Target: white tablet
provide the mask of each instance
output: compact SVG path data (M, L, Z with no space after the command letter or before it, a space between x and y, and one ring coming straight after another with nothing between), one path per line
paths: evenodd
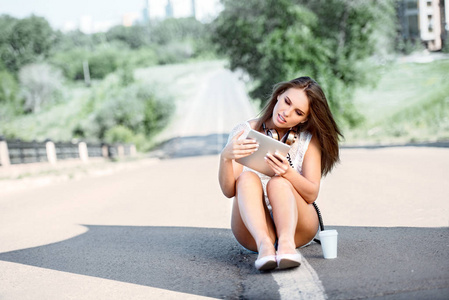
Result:
M259 149L251 155L235 160L237 162L250 168L261 173L265 174L269 176L274 176L275 173L264 159L267 153L273 154L277 152L285 156L287 156L290 146L257 131L251 129L246 138L250 139L254 139L259 143Z

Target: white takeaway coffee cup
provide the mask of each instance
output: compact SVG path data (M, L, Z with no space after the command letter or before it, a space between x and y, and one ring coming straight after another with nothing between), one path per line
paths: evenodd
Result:
M325 230L319 232L319 236L320 238L323 255L325 259L332 259L337 257L337 244L338 232L335 230Z

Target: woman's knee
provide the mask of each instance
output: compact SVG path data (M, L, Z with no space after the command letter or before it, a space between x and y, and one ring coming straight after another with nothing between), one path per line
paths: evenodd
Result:
M243 171L238 177L236 181L237 188L238 187L244 187L250 185L255 185L255 184L259 185L261 184L260 179L254 172L248 171Z
M291 189L291 183L286 179L282 177L276 176L270 179L267 184L267 193L269 197L271 195L269 194L277 193L282 190L283 191L285 191L287 189Z

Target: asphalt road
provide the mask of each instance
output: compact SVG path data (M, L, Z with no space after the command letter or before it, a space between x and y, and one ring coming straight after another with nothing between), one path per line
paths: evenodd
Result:
M222 196L217 182L218 160L217 152L226 140L225 132L238 122L251 116L238 115L238 120L225 121L235 113L228 111L219 123L220 107L206 109L209 122L216 121L216 129L198 132L202 126L184 127L185 133L166 144L156 153L164 159L146 159L130 163L132 167L118 169L100 176L87 176L26 189L0 190L0 299L199 299L204 297L230 299L449 299L449 179L449 148L421 147L404 147L369 149L342 149L342 163L323 182L318 203L322 211L326 228L337 229L339 233L338 259L323 260L319 244L313 244L300 250L306 259L299 269L259 273L253 266L256 255L240 248L229 229L230 201ZM206 114L200 112L210 97L198 96L199 102L186 115L187 123L201 121ZM208 82L224 82L228 72L219 71L212 73L198 95L211 95ZM224 93L217 84L214 89L217 95ZM235 109L236 116L243 110ZM225 89L232 90L232 83Z
M31 189L1 194L0 210L0 299L120 299L127 298L140 299L171 298L178 299L206 297L225 299L309 299L300 295L310 291L310 287L302 285L306 271L304 263L299 269L286 272L259 273L253 266L256 255L242 249L235 241L229 229L230 202L221 195L216 180L218 157L213 155L154 161L142 161L139 166L104 176L84 178ZM325 196L319 202L322 208L326 227L339 230L339 257L334 260L323 260L319 244L315 244L300 250L313 269L328 299L447 299L449 288L449 227L435 226L439 219L447 215L447 201L442 201L441 213L428 222L429 227L412 226L413 220L404 220L409 212L395 211L397 225L383 226L382 221L386 216L378 216L378 225L357 224L359 218L370 219L375 211L359 210L357 218L347 217L344 209L330 213ZM351 204L342 196L353 193L340 188L332 197L342 207ZM343 181L329 176L326 189L333 190ZM385 158L385 151L368 151L366 159ZM427 208L416 207L422 213L428 213ZM295 284L282 286L284 280ZM344 161L339 172L344 172ZM343 150L344 155L353 150ZM431 153L436 149L426 149Z

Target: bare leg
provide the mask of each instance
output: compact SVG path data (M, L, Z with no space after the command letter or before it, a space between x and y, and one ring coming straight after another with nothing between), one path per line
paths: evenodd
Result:
M274 242L275 240L275 232L272 220L264 202L262 185L258 176L252 172L243 172L237 180L236 194L233 207L231 225L232 230L238 242L246 248L259 253L259 258L266 256L275 254Z
M297 253L295 248L304 245L312 239L318 230L318 217L312 205L307 203L296 191L288 180L281 177L274 177L268 182L267 191L273 211L273 217L276 228L278 239L278 254L290 254Z

